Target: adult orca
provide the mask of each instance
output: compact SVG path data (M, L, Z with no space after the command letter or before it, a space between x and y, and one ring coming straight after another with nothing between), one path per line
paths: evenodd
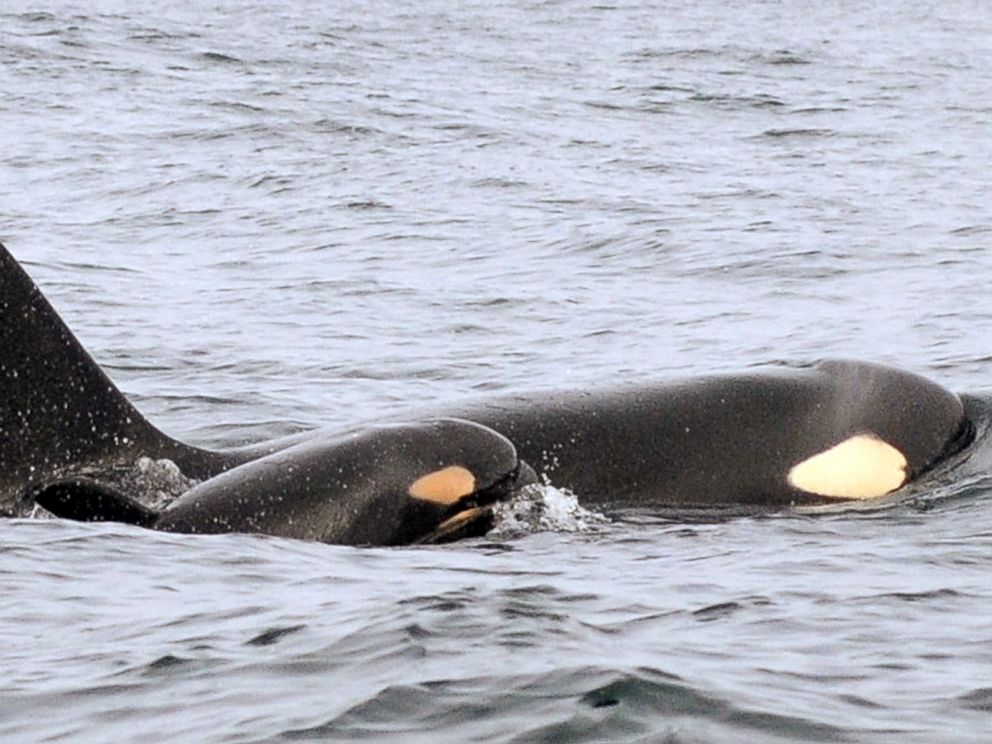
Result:
M572 489L586 504L601 502L634 507L781 507L877 498L897 490L969 446L976 431L960 397L918 375L884 365L846 360L830 360L803 367L765 367L741 373L583 391L520 396L485 402L448 412L497 430L514 442L521 458L557 486Z
M804 367L774 367L681 381L658 381L596 390L511 396L423 414L420 419L454 417L485 426L493 447L495 432L509 439L522 460L554 485L574 490L582 503L648 507L771 507L874 498L893 492L970 445L974 429L960 397L923 377L887 366L857 361L829 361ZM0 503L9 514L23 513L25 499L33 496L65 515L100 518L88 501L165 529L182 511L143 516L108 478L143 456L173 460L185 476L207 481L197 488L213 494L219 483L246 483L235 478L241 467L254 464L253 493L264 493L303 451L333 458L349 433L318 431L229 451L212 451L180 443L157 430L126 399L89 356L7 250L0 245ZM360 444L348 451L353 458L373 457L375 448ZM254 529L256 522L231 518L225 522L232 529ZM229 471L234 481L211 482ZM211 496L230 509L229 497ZM289 488L282 503L295 498ZM289 510L272 517L278 522Z

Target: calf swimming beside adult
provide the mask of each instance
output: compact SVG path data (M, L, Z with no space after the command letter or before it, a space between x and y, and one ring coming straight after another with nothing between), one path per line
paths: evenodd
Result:
M113 519L181 532L247 531L353 544L396 544L482 533L488 524L488 506L534 480L529 465L554 485L574 490L585 505L720 507L738 505L776 507L878 497L897 489L968 445L973 431L960 398L934 383L905 371L863 362L832 361L808 367L778 367L684 381L668 381L589 391L508 397L417 416L415 424L362 427L345 433L322 430L239 449L218 452L190 446L165 436L140 415L89 356L7 250L0 245L0 506L9 514L23 513L32 498L59 515L90 520ZM159 514L148 509L115 483L111 474L143 457L171 459L186 476L204 481ZM415 485L451 499L424 498Z

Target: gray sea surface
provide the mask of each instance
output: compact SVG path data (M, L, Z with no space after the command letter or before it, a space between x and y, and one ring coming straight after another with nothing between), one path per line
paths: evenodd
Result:
M108 373L150 419L174 436L206 447L242 444L319 426L337 427L506 391L589 387L831 357L867 358L915 370L962 392L988 395L992 362L988 285L992 270L992 6L979 0L846 2L451 2L12 2L0 5L0 236ZM744 518L624 513L582 529L568 522L441 547L353 549L247 535L197 537L33 518L0 522L0 740L12 742L550 741L741 742L988 742L992 731L992 486L984 460L968 475L870 509L840 509Z

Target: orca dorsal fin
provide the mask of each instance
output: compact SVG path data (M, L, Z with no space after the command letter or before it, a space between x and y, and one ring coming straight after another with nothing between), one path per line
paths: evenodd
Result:
M157 430L134 407L93 360L8 250L0 243L0 514L24 488L79 468L131 462L143 455L174 460L184 473L195 478L205 478L230 467L224 456L179 443Z
M146 527L150 526L158 519L159 513L105 485L86 478L74 478L40 484L31 490L29 498L57 517L78 521L95 522L109 521L126 523Z

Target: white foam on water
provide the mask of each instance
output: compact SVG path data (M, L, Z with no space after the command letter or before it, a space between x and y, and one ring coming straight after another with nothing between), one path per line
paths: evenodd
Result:
M523 489L510 500L496 505L493 510L495 521L493 529L488 533L488 537L505 538L545 531L564 532L593 532L606 528L611 521L603 515L588 510L582 507L573 493L547 484L529 486Z
M163 508L184 493L200 482L186 477L175 463L168 459L153 459L149 457L140 457L124 478L128 492L137 494L141 500L154 508Z

